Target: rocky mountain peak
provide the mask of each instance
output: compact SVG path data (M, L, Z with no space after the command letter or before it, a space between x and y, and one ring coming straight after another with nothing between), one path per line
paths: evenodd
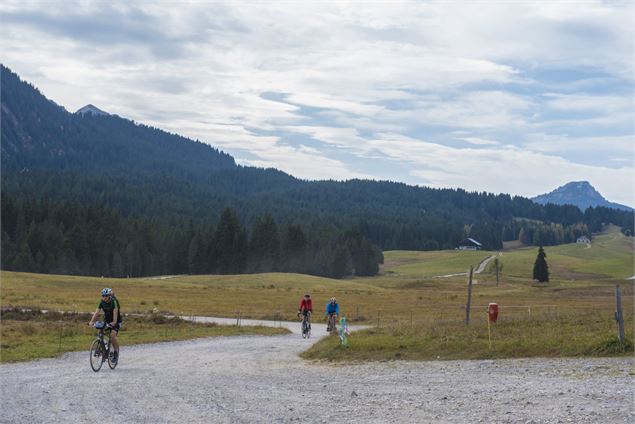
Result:
M91 104L89 104L77 110L75 113L84 115L85 114L89 114L97 116L102 115L109 115L108 113L102 110Z
M545 204L549 203L561 205L568 204L574 205L578 207L583 211L590 207L595 207L600 206L625 210L633 210L627 206L611 202L606 199L587 181L573 181L559 187L551 192L537 196L531 199L536 203Z

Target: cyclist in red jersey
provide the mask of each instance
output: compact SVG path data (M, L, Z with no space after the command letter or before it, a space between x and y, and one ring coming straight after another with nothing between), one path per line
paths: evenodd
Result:
M312 311L312 301L311 297L309 293L308 293L304 295L305 296L301 299L298 310L298 315L302 314L303 316L307 316L307 319L310 324L310 322Z

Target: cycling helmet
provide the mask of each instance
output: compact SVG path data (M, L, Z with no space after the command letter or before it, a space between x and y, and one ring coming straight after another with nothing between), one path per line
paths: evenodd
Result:
M330 300L331 303L336 303L336 299L335 297L331 297Z
M303 296L306 298L310 298L310 294L308 293L307 293Z
M108 288L104 288L101 292L101 296L110 296L112 293L112 289Z

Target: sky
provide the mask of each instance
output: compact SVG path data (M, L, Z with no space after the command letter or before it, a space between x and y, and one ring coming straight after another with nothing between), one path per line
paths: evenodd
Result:
M587 180L609 200L635 207L634 86L634 7L631 1L548 1L288 2L123 1L93 2L3 0L0 4L0 61L70 112L90 103L105 111L211 144L234 156L239 165L273 167L303 179L370 179L398 181L413 185L505 193L530 197L548 192L568 182Z

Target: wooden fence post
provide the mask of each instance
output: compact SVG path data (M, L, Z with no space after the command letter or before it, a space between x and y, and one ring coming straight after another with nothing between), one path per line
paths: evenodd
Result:
M466 308L466 324L469 324L470 320L470 312L471 302L472 288L473 266L470 266L468 285L468 292Z
M618 326L618 334L619 340L621 345L624 345L625 341L624 327L624 323L622 311L621 294L621 290L619 285L616 285L616 307L615 318L617 322Z
M59 320L60 325L59 330L60 328L59 337L58 352L58 356L61 355L61 347L62 339L63 325L63 321Z
M499 262L498 257L494 259L495 264L496 278L496 285L498 288L499 284Z

